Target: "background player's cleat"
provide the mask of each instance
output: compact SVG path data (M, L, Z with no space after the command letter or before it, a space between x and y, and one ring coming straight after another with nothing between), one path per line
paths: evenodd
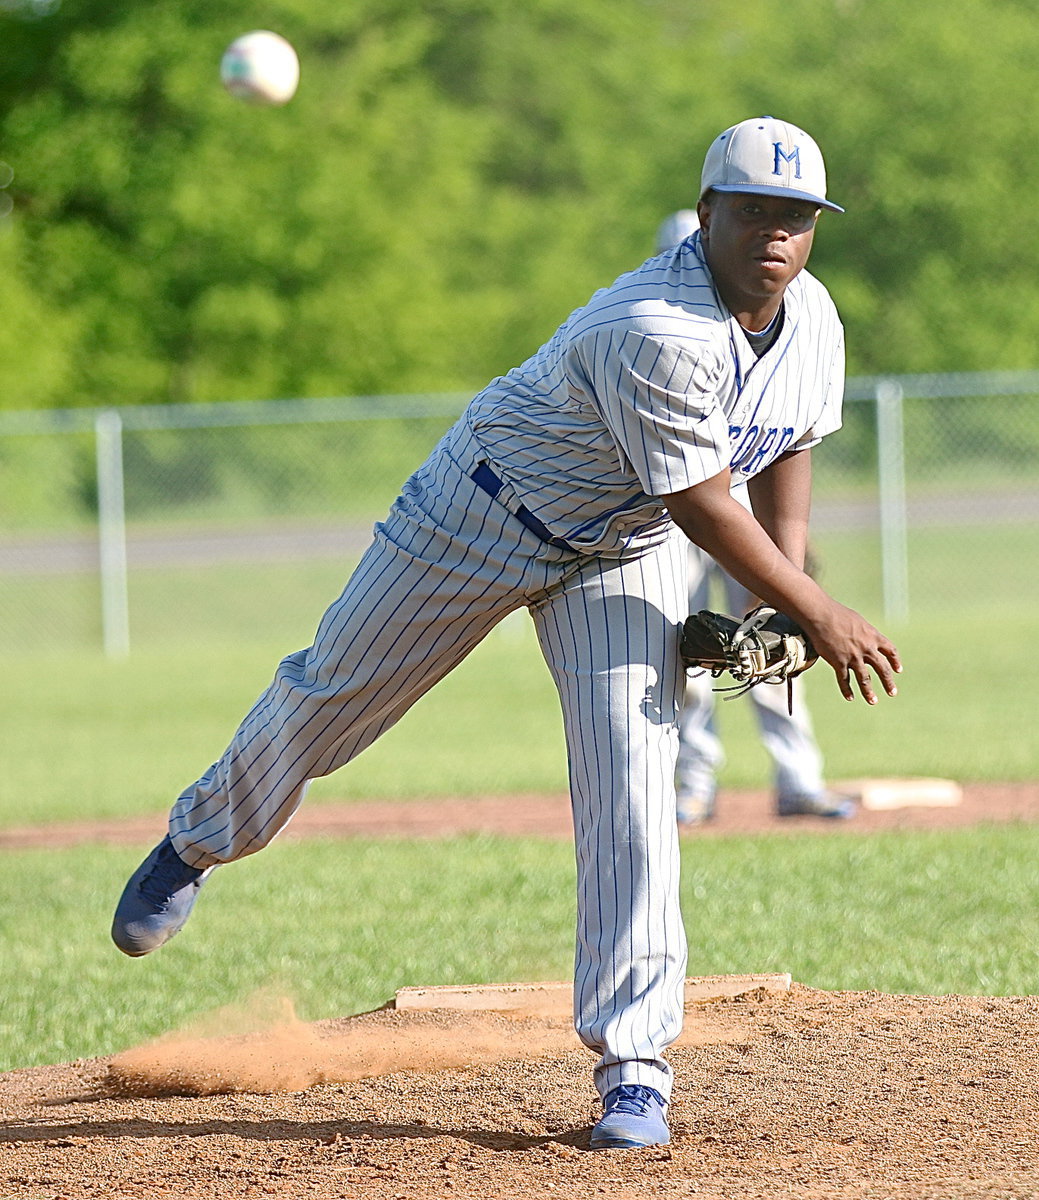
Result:
M677 798L677 808L676 815L680 825L698 825L710 820L715 816L716 804L716 793L714 788L707 791L693 791L679 792Z
M178 932L186 923L202 884L213 868L201 869L189 866L180 859L167 836L148 856L128 881L115 912L111 933L116 946L127 955L135 957L147 954L161 946Z
M817 794L808 794L779 797L777 803L777 813L780 817L804 815L840 819L845 819L854 816L857 810L857 804L853 797L825 791Z
M592 1149L619 1148L637 1148L670 1143L670 1133L666 1119L666 1104L662 1095L653 1088L636 1084L622 1084L607 1094L604 1103L604 1114L592 1129L590 1143Z

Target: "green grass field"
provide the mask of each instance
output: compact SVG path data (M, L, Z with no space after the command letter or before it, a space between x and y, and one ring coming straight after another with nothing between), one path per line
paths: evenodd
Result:
M99 816L159 813L222 752L238 721L267 683L279 655L306 641L275 643L244 638L232 644L143 648L117 664L85 652L15 656L7 662L0 700L0 724L4 730L0 796L0 827ZM975 656L951 650L977 642L979 631L970 617L945 617L893 631L907 664L898 697L872 707L842 700L829 668L820 664L804 678L830 778L920 773L969 780L1019 780L1039 777L1039 754L1032 716L1034 697L1021 667L1022 648L1039 641L1039 611L1030 611L1008 623L1014 638L995 639L987 626L984 669ZM398 798L564 790L566 781L561 724L553 688L526 616L518 615L499 630L358 761L311 788L310 803L333 799ZM754 732L750 702L743 698L719 702L719 721L729 758L721 780L727 786L759 786L768 782L768 760Z
M403 985L567 979L573 966L573 847L561 842L468 837L432 842L287 842L217 872L208 884L188 930L160 952L142 960L125 959L107 940L112 905L141 851L95 848L4 853L0 881L0 926L5 962L0 1034L0 1070L114 1052L228 1006L249 1010L255 997L286 996L307 1021L378 1007ZM685 840L683 906L690 939L690 974L789 970L797 981L823 988L918 993L1024 994L1036 991L1039 913L1034 902L1034 863L1039 850L1039 827L1021 826L935 834Z

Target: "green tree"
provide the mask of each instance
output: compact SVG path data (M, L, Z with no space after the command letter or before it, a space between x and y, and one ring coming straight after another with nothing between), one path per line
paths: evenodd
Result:
M752 0L525 0L353 0L279 0L264 7L262 20L296 45L303 65L299 93L284 109L250 108L222 92L216 72L224 46L256 23L256 9L231 0L182 0L144 7L121 0L0 0L0 159L12 164L14 213L0 222L0 263L5 281L0 351L5 408L471 389L526 357L587 295L648 255L661 216L695 201L704 145L721 127L767 111L805 125L824 147L834 195L849 212L822 222L812 268L831 286L846 321L853 372L1029 367L1039 290L1033 267L1033 67L1039 40L1036 0L964 0L953 13L931 0L909 7L892 0Z

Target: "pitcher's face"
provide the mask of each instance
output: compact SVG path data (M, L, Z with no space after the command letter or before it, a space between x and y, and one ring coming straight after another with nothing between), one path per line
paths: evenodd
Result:
M811 250L819 208L809 201L768 195L711 192L698 206L702 230L702 241L709 268L728 307L736 314L777 308L785 290L807 262Z

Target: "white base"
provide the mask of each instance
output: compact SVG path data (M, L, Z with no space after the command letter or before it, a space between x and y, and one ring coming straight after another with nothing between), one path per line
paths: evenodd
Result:
M881 811L909 807L950 807L960 804L963 797L962 788L955 781L937 778L884 778L844 782L834 785L835 791L856 796L865 810Z

